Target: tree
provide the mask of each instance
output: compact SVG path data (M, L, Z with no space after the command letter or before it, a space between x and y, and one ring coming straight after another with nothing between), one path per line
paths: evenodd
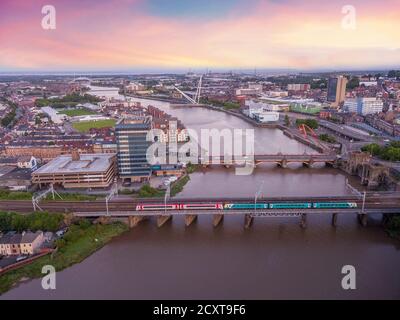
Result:
M0 231L2 231L4 232L12 230L12 217L10 213L2 212L0 212Z
M288 115L286 113L284 120L286 126L290 126L290 120Z
M357 87L358 87L360 82L358 77L352 77L349 81L347 85L347 88L351 90Z
M400 79L400 70L390 70L388 73L388 77L391 78L393 78Z
M330 143L335 143L336 141L336 140L333 136L326 134L321 134L320 136L319 134L319 138L322 142L323 141Z
M299 126L303 124L304 124L311 128L312 129L317 129L319 126L318 121L314 119L296 119L296 125Z
M388 77L391 78L395 78L396 76L396 71L394 70L390 70L388 73Z
M28 229L29 225L27 219L22 215L16 214L12 216L12 230L19 232L21 232Z
M380 155L382 153L382 149L379 144L374 143L363 147L361 150L365 152L369 152L371 155L376 156Z

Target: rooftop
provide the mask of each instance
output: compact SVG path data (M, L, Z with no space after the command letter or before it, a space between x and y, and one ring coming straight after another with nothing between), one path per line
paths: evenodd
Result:
M83 173L92 172L101 172L106 170L110 167L111 159L116 155L112 154L81 154L79 160L72 160L72 155L63 155L59 156L34 172L34 174L45 174L64 173L68 174L73 173L85 172Z

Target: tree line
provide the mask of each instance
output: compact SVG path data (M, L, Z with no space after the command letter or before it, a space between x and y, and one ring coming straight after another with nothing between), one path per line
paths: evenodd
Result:
M29 230L33 232L40 230L43 231L51 231L53 232L57 230L61 227L63 220L63 214L51 214L47 212L37 212L25 215L21 214L5 212L0 212L0 231L4 232L13 231L21 232L24 231Z
M376 156L384 160L391 161L400 161L400 142L398 141L394 141L389 144L390 145L382 146L381 146L375 143L367 145L362 148L362 151L369 152L371 155Z

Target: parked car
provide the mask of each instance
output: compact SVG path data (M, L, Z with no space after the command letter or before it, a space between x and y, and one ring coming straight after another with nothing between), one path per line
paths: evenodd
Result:
M19 256L16 258L16 262L18 262L24 260L28 258L27 256Z
M123 187L127 187L131 186L131 182L129 181L124 181L122 185Z

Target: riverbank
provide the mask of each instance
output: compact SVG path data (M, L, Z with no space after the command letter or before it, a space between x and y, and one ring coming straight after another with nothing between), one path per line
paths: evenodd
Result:
M77 263L81 262L86 258L101 248L115 237L123 233L128 230L128 226L120 222L104 225L97 224L93 225L86 221L79 224L71 225L68 231L61 240L57 240L57 251L50 255L43 256L30 264L15 270L9 271L0 277L0 295L4 293L12 288L22 281L42 277L42 267L46 265L51 265L55 267L56 271L60 271Z
M386 223L385 224L385 229L389 236L395 239L400 240L400 215L395 215L390 217L389 217Z
M245 121L246 122L251 124L256 127L263 128L267 128L284 130L287 129L283 124L279 123L261 123L254 120L244 115L239 112L237 112L219 107L211 105L203 104L201 104L197 106L200 107L210 109L216 111L223 112L227 114L235 116ZM170 106L174 106L173 104Z

